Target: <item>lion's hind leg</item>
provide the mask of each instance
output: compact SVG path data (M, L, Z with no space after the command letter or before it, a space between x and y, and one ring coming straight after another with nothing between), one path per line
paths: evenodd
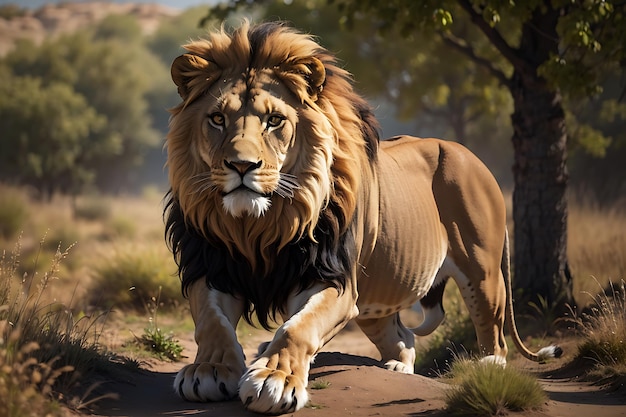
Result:
M415 338L413 333L403 325L397 312L389 316L379 318L363 319L357 318L356 322L369 339L375 344L381 354L382 360L386 368L393 371L409 374L414 374L415 350Z
M245 357L241 346L237 341L235 327L243 310L243 306L240 301L229 295L208 288L204 280L198 280L189 288L189 299L191 311L196 326L195 333L198 350L194 363L187 365L178 372L174 381L174 389L184 400L203 402L229 400L235 398L238 392L239 381L245 370Z

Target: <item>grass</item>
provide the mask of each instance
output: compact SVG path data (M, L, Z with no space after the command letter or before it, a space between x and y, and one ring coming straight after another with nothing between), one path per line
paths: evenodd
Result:
M0 381L1 415L13 416L48 415L55 416L61 399L68 406L79 410L91 401L72 394L75 390L88 392L89 388L80 385L81 381L90 379L94 375L111 372L117 364L125 362L122 358L101 348L97 341L102 328L101 316L75 315L71 306L57 302L46 302L46 294L53 282L60 279L57 275L61 262L68 256L71 246L62 251L58 249L48 269L38 280L36 276L18 278L16 274L18 270L20 250L20 241L9 255L5 251L0 259L0 359L2 374Z
M91 303L110 308L133 309L137 311L143 311L145 304L158 295L160 302L167 307L174 307L180 304L183 300L180 287L180 282L175 275L176 268L172 258L167 252L164 245L161 251L151 247L141 247L126 245L120 245L93 267L93 279L90 287Z
M183 349L178 340L176 340L172 334L166 335L161 329L158 324L158 311L160 304L161 287L157 297L153 297L148 308L151 314L149 320L149 325L144 329L144 333L140 337L136 337L136 342L146 350L161 360L180 361L184 356L182 354Z
M309 387L314 390L321 390L329 388L331 385L330 381L325 380L320 378L320 379L313 380L309 386Z
M109 199L99 196L87 196L82 198L77 199L74 204L74 217L77 219L81 219L93 221L104 221L110 218L112 211L111 205Z
M46 363L39 362L31 355L40 348L37 343L31 342L16 350L14 344L20 337L19 331L12 331L9 336L9 340L3 342L0 351L0 415L7 417L31 417L47 416L54 417L63 415L61 406L52 394L56 381L62 374L72 372L74 368L68 367L56 367L53 360Z
M499 365L466 359L460 359L453 362L449 376L454 384L446 393L445 401L447 410L450 414L468 416L498 416L511 412L534 410L541 408L547 399L547 395L534 377L511 366L503 367Z
M591 307L576 320L578 326L582 331L583 340L578 347L577 359L591 359L596 365L588 375L592 377L610 380L626 376L626 285L624 279L617 285L610 284L597 295L591 297L593 301Z
M592 302L588 295L597 291L598 281L602 287L607 286L611 280L616 281L626 278L626 216L625 203L615 205L611 207L602 207L579 196L575 198L569 209L568 256L573 277L574 295L579 306L584 307Z

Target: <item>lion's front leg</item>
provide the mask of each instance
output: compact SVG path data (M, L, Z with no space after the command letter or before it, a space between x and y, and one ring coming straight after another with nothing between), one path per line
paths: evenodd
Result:
M257 412L269 414L279 414L296 411L306 405L308 401L307 386L310 364L313 357L347 322L358 314L355 302L355 297L348 289L339 295L336 288L317 286L298 295L290 307L287 316L292 315L277 331L275 337L258 359L253 362L241 380L239 395L246 408Z
M195 338L198 345L198 350L194 363L186 366L179 371L174 382L174 389L184 399L190 401L220 401L232 399L237 395L239 381L245 370L245 359L242 347L237 340L235 329L243 310L243 303L232 296L208 288L204 280L197 280L189 289L189 299L191 311L195 324Z

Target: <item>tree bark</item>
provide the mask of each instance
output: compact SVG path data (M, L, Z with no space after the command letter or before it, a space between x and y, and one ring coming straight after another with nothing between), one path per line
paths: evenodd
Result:
M537 70L540 64L548 59L550 54L558 52L558 44L549 40L558 38L555 29L558 16L556 11L548 9L544 14L536 12L529 23L524 26L519 52L528 66L522 68L516 67L509 85L514 102L514 112L512 116L514 156L513 174L515 187L513 197L514 241L514 285L520 310L528 309L528 302L532 301L540 305L547 302L546 307L557 313L565 312L567 304L575 306L567 258L567 196L568 174L566 165L567 155L567 137L564 112L560 92L539 76Z

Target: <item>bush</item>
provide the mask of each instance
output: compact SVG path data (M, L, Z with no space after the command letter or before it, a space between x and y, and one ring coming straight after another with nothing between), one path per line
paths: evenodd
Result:
M103 233L103 237L108 240L112 240L118 238L133 239L137 234L137 226L134 220L130 218L122 216L116 216L107 223L105 231Z
M92 196L88 197L82 198L76 201L74 207L74 217L77 219L81 219L91 221L103 221L108 219L111 215L112 210L110 202L103 197Z
M591 359L597 363L595 373L603 375L626 375L626 283L622 280L620 284L616 286L611 283L608 288L598 295L593 297L594 302L589 311L576 320L582 330L584 341L579 345L577 357L581 359Z
M144 310L151 299L158 296L159 288L161 288L160 300L163 306L176 306L183 300L180 287L180 281L173 275L176 270L172 257L150 248L130 248L118 250L94 268L94 278L89 292L92 298L90 302L110 308L130 308L138 310Z
M12 238L21 232L28 215L28 203L22 192L16 189L8 187L0 186L0 237L7 238Z
M454 384L446 393L446 408L453 415L472 415L489 416L502 415L509 411L523 411L541 408L547 399L545 392L535 378L510 366L503 367L497 364L464 359L455 361L450 368L450 375Z

